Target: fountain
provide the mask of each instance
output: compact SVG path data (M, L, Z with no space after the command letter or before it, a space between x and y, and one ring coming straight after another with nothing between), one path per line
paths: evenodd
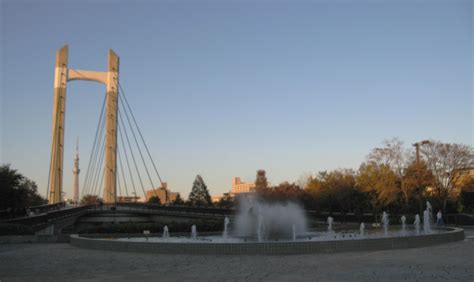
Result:
M373 230L366 232L365 223L361 223L358 229L348 225L344 231L338 226L338 232L333 231L334 218L327 217L327 231L318 229L307 231L305 213L299 206L293 203L282 203L272 204L264 203L253 198L245 199L239 206L239 210L233 221L231 233L228 228L230 222L228 218L224 218L224 229L222 234L198 237L196 225L191 226L191 236L176 236L170 237L168 226L164 226L162 236L156 237L145 235L141 237L124 237L111 239L105 236L101 238L78 235L71 235L71 244L76 246L97 249L116 249L175 254L179 253L196 254L303 254L308 253L365 250L402 248L417 246L426 246L446 242L464 240L464 231L459 228L436 228L432 231L429 222L429 207L424 214L424 222L425 234L421 236L415 236L420 234L420 217L417 213L414 223L415 228L406 227L406 216L401 217L402 226L398 227L403 236L398 232L388 232L389 226L389 215L384 211L382 215L383 230ZM148 248L143 244L156 244ZM434 240L426 240L427 235Z
M420 231L420 218L419 214L416 214L415 217L414 226L415 224L416 235L419 235Z
M256 233L257 231L257 238L258 242L259 242L263 241L265 229L263 228L265 228L264 224L263 217L260 213L258 216L258 223Z
M384 229L384 234L387 238L388 234L388 230L389 222L388 214L384 211L382 215L382 221Z
M406 218L403 214L401 217L402 229L402 236L405 236L406 234Z
M432 213L432 206L430 202L428 201L426 201L426 208L431 216Z
M191 232L191 238L194 240L198 239L197 238L197 234L196 225L192 225Z
M233 235L250 241L281 240L291 240L293 236L292 225L295 224L295 232L299 234L307 232L307 228L306 217L303 209L295 203L290 202L284 203L267 203L260 201L254 197L248 197L240 200L238 212L233 223Z
M430 213L428 207L427 208L423 213L423 227L425 234L427 234L431 233L430 218Z
M296 228L294 224L292 226L293 241L296 241Z
M362 222L360 225L360 230L359 228L360 234L361 235L359 236L364 237L365 228L365 224Z
M328 233L330 236L333 232L333 227L332 229L333 221L334 221L332 217L330 215L327 219L328 229Z
M226 239L227 239L228 235L228 230L229 218L227 217L225 217L224 221L224 225L223 238Z
M169 232L168 227L166 224L163 229L163 236L161 236L165 239L168 239L169 237Z

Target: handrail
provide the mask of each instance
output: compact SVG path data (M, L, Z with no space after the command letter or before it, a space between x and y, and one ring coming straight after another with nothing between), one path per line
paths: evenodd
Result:
M10 208L5 210L1 210L0 213L0 219L7 219L27 217L29 216L42 214L51 211L60 210L60 209L65 207L67 203L63 202L58 203L42 205L28 207L26 208Z

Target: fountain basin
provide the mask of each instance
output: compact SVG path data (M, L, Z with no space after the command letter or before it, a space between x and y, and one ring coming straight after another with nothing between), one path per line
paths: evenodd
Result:
M413 236L374 237L351 239L311 240L283 241L245 242L233 241L227 242L223 241L215 242L210 241L204 242L197 240L180 240L176 238L166 241L158 241L122 240L114 238L93 238L80 235L71 235L70 244L77 247L102 250L170 254L215 255L285 255L342 252L359 251L368 251L423 247L464 240L465 237L463 229L454 227L441 227L432 229L438 232Z

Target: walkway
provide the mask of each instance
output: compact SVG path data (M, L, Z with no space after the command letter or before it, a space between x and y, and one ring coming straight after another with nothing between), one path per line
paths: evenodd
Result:
M465 241L424 248L387 251L329 254L288 256L208 256L162 255L86 250L73 247L68 244L34 244L0 245L0 281L72 280L77 281L135 281L139 280L184 281L339 281L474 281L474 239L466 239ZM474 229L470 229L465 234L472 238L474 234Z

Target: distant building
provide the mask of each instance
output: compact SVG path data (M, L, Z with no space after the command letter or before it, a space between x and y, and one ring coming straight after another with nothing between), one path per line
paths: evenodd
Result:
M459 192L461 187L468 181L472 179L474 179L474 167L467 167L469 168L455 170L454 173L453 179L454 181L454 185L458 191Z
M140 197L136 196L117 196L117 203L129 203L142 202L142 199Z
M251 182L242 182L240 178L238 177L233 177L232 180L232 188L231 193L235 195L235 194L246 193L250 193L255 192L255 183Z
M176 200L178 193L174 192L171 192L167 187L167 183L163 182L161 187L157 188L158 189L153 189L146 191L146 197L147 201L152 197L154 196L159 198L161 203L164 204L173 202Z

